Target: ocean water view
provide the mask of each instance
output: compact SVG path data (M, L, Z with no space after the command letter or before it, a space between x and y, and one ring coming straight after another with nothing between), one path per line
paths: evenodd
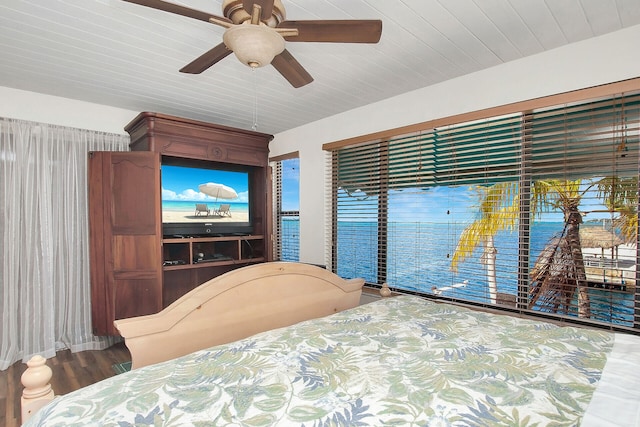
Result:
M482 262L482 249L478 248L460 264L457 273L451 270L451 257L456 248L459 237L467 224L433 223L388 223L388 230L386 280L390 287L426 294L437 293L442 296L484 303L490 302L489 289L485 266ZM378 283L378 261L377 224L373 222L355 222L343 221L338 223L338 274L344 278L363 277L367 282ZM518 232L501 231L493 238L496 249L496 276L499 293L517 295L518 259ZM633 320L633 293L590 288L592 319L630 326ZM563 222L540 222L532 225L530 238L531 254L529 269L534 267L537 257L551 239L563 230ZM283 221L283 258L297 256L300 223L296 220ZM598 254L593 249L583 248L585 256L591 252ZM416 242L407 246L407 241ZM412 235L412 240L404 237Z
M291 218L283 217L281 223L282 238L281 251L281 260L295 262L299 261L299 218Z

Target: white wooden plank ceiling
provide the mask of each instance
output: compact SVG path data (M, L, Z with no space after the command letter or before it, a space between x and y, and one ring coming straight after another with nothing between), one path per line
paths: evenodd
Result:
M207 23L117 0L1 0L0 5L0 85L139 111L154 111L248 129L252 128L254 107L257 102L258 132L276 133L386 98L557 47L640 24L640 0L283 0L288 19L381 19L383 23L382 38L379 44L287 43L286 47L315 79L311 84L295 90L272 66L253 71L240 63L231 55L200 75L178 73L179 69L220 42L225 29ZM220 15L222 0L173 0L185 6Z

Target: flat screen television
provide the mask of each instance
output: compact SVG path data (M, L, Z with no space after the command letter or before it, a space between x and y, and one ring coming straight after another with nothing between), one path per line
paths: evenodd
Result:
M251 218L251 167L244 167L192 160L169 158L163 158L161 166L162 223L164 237L185 237L237 235L251 234L253 230Z

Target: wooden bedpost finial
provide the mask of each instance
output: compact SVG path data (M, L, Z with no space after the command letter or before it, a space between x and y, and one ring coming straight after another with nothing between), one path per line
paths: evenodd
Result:
M34 355L27 363L28 367L20 378L24 388L21 399L22 413L22 424L41 407L53 399L54 395L50 382L52 375L52 371L50 367L46 365L46 359L39 355Z
M385 282L384 282L379 292L382 297L388 297L391 295L391 291L387 283Z

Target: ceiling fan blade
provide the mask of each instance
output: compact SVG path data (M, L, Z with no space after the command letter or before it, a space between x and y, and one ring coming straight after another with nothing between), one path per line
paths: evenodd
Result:
M186 7L161 0L122 0L124 1L144 6L151 8L176 14L183 16L208 22L212 22L211 19L224 22L232 23L229 19L219 16Z
M293 42L324 42L347 43L376 43L380 40L382 29L382 20L306 20L294 21L284 21L279 24L277 28L293 28L298 29L298 36L285 36L285 40Z
M303 86L312 82L313 78L291 54L286 49L274 58L271 63L282 76L286 78L293 87L298 88Z
M196 74L201 73L233 52L228 49L224 43L221 43L205 53L178 71L185 73Z
M243 6L244 10L250 15L252 14L254 3L261 7L262 10L261 19L266 20L270 18L273 12L274 0L243 0Z

